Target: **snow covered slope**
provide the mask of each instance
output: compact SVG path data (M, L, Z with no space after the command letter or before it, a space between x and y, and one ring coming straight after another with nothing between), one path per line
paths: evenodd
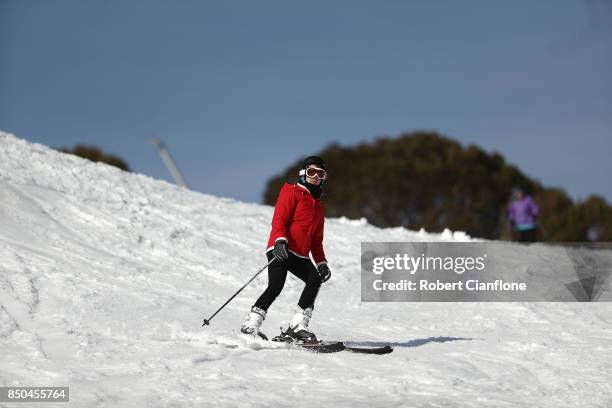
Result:
M266 261L263 253L273 208L196 193L140 175L126 173L105 165L96 164L0 133L0 386L70 386L70 403L61 406L87 407L204 406L264 407L277 406L375 406L558 407L563 406L612 407L612 305L605 303L360 303L360 241L470 240L464 233L427 234L400 229L378 229L364 222L330 218L326 225L325 245L334 276L321 290L311 325L320 338L345 340L360 344L392 343L396 351L383 357L344 353L317 355L244 340L234 335L253 300L266 286L264 273L205 328L199 327L203 318L209 316ZM263 328L273 335L289 317L303 285L290 275L282 295L272 307Z

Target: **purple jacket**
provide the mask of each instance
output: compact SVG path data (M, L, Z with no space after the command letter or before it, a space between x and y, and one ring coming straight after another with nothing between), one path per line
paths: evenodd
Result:
M520 199L512 201L508 209L507 214L508 220L514 224L515 228L521 229L522 228L535 226L535 220L539 213L539 209L537 205L531 197L526 195Z

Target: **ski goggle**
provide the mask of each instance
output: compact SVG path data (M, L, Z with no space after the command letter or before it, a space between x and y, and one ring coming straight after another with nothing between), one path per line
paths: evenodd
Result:
M317 178L321 180L325 180L327 176L327 172L323 169L314 167L308 167L310 168L300 170L299 175L302 176L304 175L311 178Z

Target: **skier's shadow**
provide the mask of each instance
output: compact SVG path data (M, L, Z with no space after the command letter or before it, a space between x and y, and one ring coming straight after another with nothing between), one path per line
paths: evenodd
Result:
M451 337L443 336L436 337L431 337L427 338L410 340L405 342L386 342L364 341L345 341L346 344L350 346L378 347L390 346L393 347L418 347L430 343L442 343L456 341L468 341L475 340L471 338Z

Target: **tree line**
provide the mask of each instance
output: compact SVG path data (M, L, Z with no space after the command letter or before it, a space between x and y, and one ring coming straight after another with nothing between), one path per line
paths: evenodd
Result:
M528 177L515 166L508 164L499 153L489 153L474 144L464 147L456 141L435 132L417 131L403 134L396 138L381 137L372 142L365 142L347 148L333 143L317 153L327 161L330 177L325 183L325 195L326 215L332 217L367 218L371 224L382 227L402 226L414 230L422 228L431 232L439 232L446 228L465 231L471 236L492 239L509 239L511 231L506 219L506 211L513 187L520 187L533 196L541 211L538 221L538 236L540 240L560 242L612 241L612 208L603 197L594 195L576 203L563 189L547 187ZM282 183L296 178L302 158L298 158L292 166L268 181L263 196L264 203L274 205Z

